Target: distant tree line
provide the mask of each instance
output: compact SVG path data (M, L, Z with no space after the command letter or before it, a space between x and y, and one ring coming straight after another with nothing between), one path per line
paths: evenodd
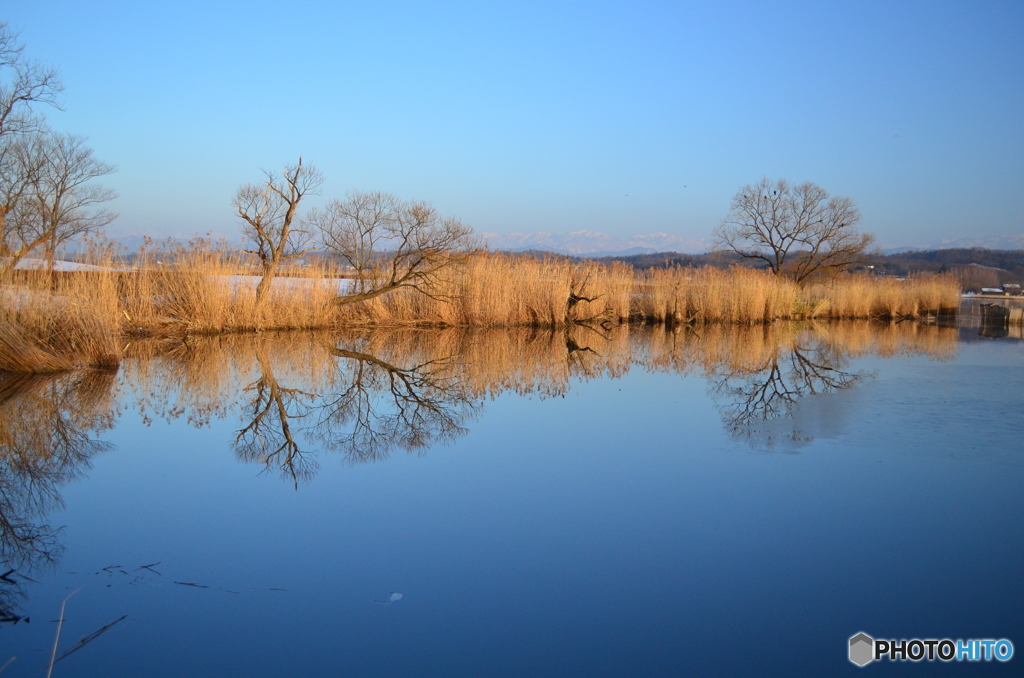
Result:
M911 251L881 256L872 258L876 265L883 266L887 272L898 275L904 275L911 272L936 272L959 271L965 266L982 267L1001 270L1002 275L1016 279L1024 278L1024 250L998 250L982 248L957 248L920 251ZM1000 282L1014 282L1008 279Z
M1024 250L997 250L981 248L958 248L885 254L876 253L867 256L863 263L850 268L850 272L903 277L923 273L953 273L960 276L964 289L999 286L1006 283L1024 283ZM702 254L682 254L673 251L625 256L598 257L593 260L603 263L623 262L639 270L655 268L712 266L719 268L741 265L757 268L767 268L763 263L745 262L735 253L714 252ZM552 253L532 252L531 256L544 256Z

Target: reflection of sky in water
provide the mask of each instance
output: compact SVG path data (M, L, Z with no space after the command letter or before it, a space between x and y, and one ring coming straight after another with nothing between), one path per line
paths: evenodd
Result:
M807 433L796 454L751 454L751 439L730 434L701 365L679 372L651 372L636 363L622 378L586 380L566 371L566 388L548 383L548 397L499 394L450 444L363 464L344 464L342 455L320 454L318 474L299 485L237 459L231 449L244 407L195 429L181 418L144 425L130 407L103 438L116 447L93 457L84 478L60 487L66 509L50 514L66 549L59 570L38 577L22 606L33 621L0 627L1 651L19 657L3 676L37 675L48 654L60 600L81 585L83 590L69 601L62 648L127 613L127 619L55 667L55 675L510 675L830 675L846 670L845 639L861 629L876 637L1005 637L1024 644L1020 607L1024 551L1017 536L1024 513L1019 445L1024 419L1014 398L1024 391L1024 356L1018 343L961 343L955 358L847 356L846 369L875 374L844 391L798 400L791 414L768 423L781 434L796 429ZM903 667L880 664L870 670L892 674ZM159 562L155 574L138 566ZM616 359L607 345L601 359Z

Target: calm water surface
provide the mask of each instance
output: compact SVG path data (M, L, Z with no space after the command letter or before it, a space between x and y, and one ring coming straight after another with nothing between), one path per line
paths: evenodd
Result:
M237 337L137 345L118 372L0 379L0 556L13 571L0 580L0 662L4 677L45 675L62 603L68 597L54 676L545 676L824 675L907 672L1020 675L1024 654L1004 664L851 665L846 658L847 638L861 630L875 637L1009 638L1024 653L1024 451L1024 342L980 337L976 329L850 324L543 333L453 331Z

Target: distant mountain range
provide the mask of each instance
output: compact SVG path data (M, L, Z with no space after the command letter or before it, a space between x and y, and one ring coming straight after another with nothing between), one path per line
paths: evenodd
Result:
M658 233L620 237L596 231L582 230L564 233L530 232L504 235L493 233L480 233L491 249L519 251L541 250L578 256L623 256L661 252L700 253L710 250L711 241L690 239L664 233Z
M503 235L494 233L480 233L492 249L518 251L541 250L578 256L625 256L663 252L698 254L711 251L712 239L688 239L665 233L625 236L615 236L596 231L582 230L565 233L532 232ZM943 240L932 244L914 247L899 247L883 249L884 254L894 254L913 251L966 248L983 248L997 250L1024 250L1024 234L1016 234L977 238L964 238L953 240Z
M479 234L492 250L505 250L518 251L539 250L578 256L626 256L664 252L672 252L684 254L701 254L711 250L712 239L688 239L665 233L656 233L625 236L616 236L601 232L588 230L562 233L537 232L502 234L484 232ZM964 238L953 240L943 240L922 246L883 248L883 254L898 254L907 252L965 248L983 248L995 250L1024 250L1024 233L977 238ZM128 235L114 238L117 243L129 251L136 251L143 243L143 237L138 235ZM173 241L185 243L189 238L171 237ZM236 235L231 244L237 246L240 241ZM67 251L72 252L77 248L70 244ZM164 242L168 238L153 238Z
M577 256L625 256L661 252L702 253L710 250L710 240L690 240L664 233L619 237L595 231L578 231L567 233L551 233L539 232L502 235L491 233L479 234L492 250L509 250L516 251L541 250ZM131 235L114 238L115 242L129 251L136 251L145 242L142 236ZM158 242L174 241L181 243L187 242L188 238L174 237L158 239ZM237 237L231 244L239 245Z
M964 238L952 240L942 240L936 243L915 247L900 247L883 249L884 254L897 254L906 252L938 250L942 249L981 248L997 250L1024 250L1024 234L1013 234L978 238Z
M984 238L965 238L954 240L944 240L937 244L933 245L927 249L980 248L994 249L1001 250L1013 250L1024 249L1024 233L1020 234L995 236Z

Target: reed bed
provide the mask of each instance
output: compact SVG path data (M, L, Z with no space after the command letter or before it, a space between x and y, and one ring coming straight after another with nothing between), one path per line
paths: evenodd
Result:
M954 315L959 304L960 288L959 280L955 275L940 275L912 277L904 280L886 277L858 276L850 275L838 277L828 282L808 285L802 290L804 303L818 311L808 315L812 317L843 318L916 318L929 315Z
M0 370L39 373L57 372L84 365L99 367L115 367L120 360L123 325L119 317L120 303L113 278L109 275L89 276L62 276L51 279L41 271L21 277L18 285L0 285Z
M766 324L777 320L853 318L915 318L956 313L960 288L955 276L918 277L906 280L848 275L801 286L765 272L746 268L673 268L636 272L623 264L576 263L563 258L539 259L481 252L448 267L427 289L402 289L354 304L337 304L346 284L341 271L324 263L280 269L267 298L257 302L251 258L201 239L186 246L144 247L129 270L107 250L97 249L89 261L95 268L76 272L16 271L0 282L0 371L53 372L81 366L112 367L120 361L126 344L140 336L181 336L286 330L335 329L360 326L400 327L404 326L527 327L554 329L583 324L597 329L632 322L663 324Z
M653 322L684 323L694 322L759 323L791 318L798 312L799 286L790 280L778 277L766 272L739 267L728 269L706 268L698 269L677 267L666 269L653 269L641 274L640 293L634 297L634 316Z
M328 327L332 323L333 300L337 295L337 280L325 266L287 267L279 273L266 299L258 304L255 292L258 276L252 275L252 265L243 254L201 243L187 248L143 251L137 261L137 270L120 277L125 319L130 329L146 332L205 334L273 329L304 329Z
M902 280L870 276L840 275L829 281L801 285L768 272L742 268L718 269L709 267L701 269L684 268L654 269L641 274L640 291L634 298L635 316L654 322L718 322L751 324L793 319L916 318L929 315L955 315L959 303L960 289L958 278L951 275L924 276Z
M443 278L425 294L413 289L404 289L358 304L338 307L338 325L441 325L558 327L566 323L571 317L576 320L593 319L621 322L628 319L635 281L632 269L624 265L577 264L564 259L539 259L491 254L482 254L473 257L446 272ZM572 294L582 298L570 308L569 299Z

